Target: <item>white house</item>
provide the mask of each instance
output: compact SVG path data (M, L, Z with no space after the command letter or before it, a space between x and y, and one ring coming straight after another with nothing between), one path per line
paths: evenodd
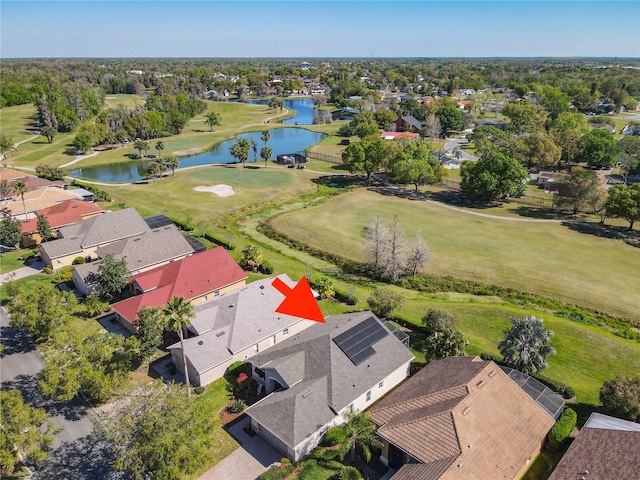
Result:
M352 408L358 411L364 410L409 376L410 362L414 357L402 342L388 330L371 311L326 317L324 324L317 323L264 352L253 356L249 361L252 367L252 376L269 395L247 409L246 413L251 419L252 429L292 460L297 461L318 445L327 429L345 421L345 414Z

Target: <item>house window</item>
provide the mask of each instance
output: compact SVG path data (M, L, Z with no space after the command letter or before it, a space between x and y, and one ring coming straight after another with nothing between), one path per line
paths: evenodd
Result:
M288 328L285 328L282 333L283 333L283 336L287 336L289 333L289 332Z
M270 339L270 346L271 346L275 345L276 341L276 335L273 335Z
M214 297L216 297L220 296L220 295L219 291L214 291Z
M258 353L259 352L259 348L258 344L255 344L254 347L254 353Z
M371 400L371 391L367 391L366 394L366 402L370 402Z
M261 369L257 367L256 366L254 370L256 375L263 380L265 379L265 374L264 370Z
M384 381L380 381L382 382L379 382L378 386L379 390L381 387L382 389L384 385Z

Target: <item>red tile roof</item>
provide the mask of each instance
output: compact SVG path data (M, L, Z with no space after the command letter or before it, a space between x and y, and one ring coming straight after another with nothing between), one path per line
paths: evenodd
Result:
M385 139L390 139L405 138L414 139L419 137L419 134L415 133L407 132L389 132L385 131L381 133L381 137Z
M144 307L160 307L166 305L170 299L177 296L190 300L246 279L247 275L238 265L222 246L187 257L130 277L130 281L141 288L145 293L130 298L113 304L112 308L122 317L131 323L135 323L138 319L138 311Z
M57 228L79 222L83 220L85 216L106 212L100 207L92 203L76 200L70 200L58 203L50 207L36 211L36 214L41 214L45 216L49 222L51 228ZM24 220L22 226L22 234L34 233L37 229L37 219Z

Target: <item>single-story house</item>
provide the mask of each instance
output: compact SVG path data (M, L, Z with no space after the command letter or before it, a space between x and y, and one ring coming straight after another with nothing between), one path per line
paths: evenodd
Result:
M379 427L377 433L383 442L381 461L396 470L393 480L480 479L519 479L539 453L549 431L556 420L542 405L543 399L536 401L517 383L492 361L484 361L477 357L462 356L445 358L431 362L369 410L373 420Z
M475 127L488 126L500 129L501 130L505 130L507 126L507 121L500 119L479 119L475 121Z
M395 140L399 139L416 140L421 136L419 134L410 132L397 132L385 131L381 133L381 138L388 140Z
M624 135L640 135L640 124L627 124L621 132Z
M73 260L79 256L97 259L96 249L126 238L143 235L150 230L146 223L133 207L96 216L85 221L63 227L58 230L58 238L40 245L40 253L45 263L56 269L72 264Z
M364 410L409 376L410 362L414 357L401 341L388 330L372 312L366 311L326 317L326 323L317 323L266 351L253 356L248 360L252 369L252 377L268 395L247 409L246 413L251 419L251 428L293 461L298 461L318 445L327 429L345 421L345 412Z
M593 123L589 123L588 125L593 129L600 129L605 130L613 134L615 133L616 129L615 125L611 124Z
M27 220L31 218L35 218L35 212L52 206L58 203L70 200L79 199L77 196L59 187L46 186L30 190L24 194L24 200L19 196L12 196L11 199L6 199L0 207L0 217L14 217L23 220Z
M562 458L548 480L572 480L576 479L595 480L630 480L640 478L640 424L593 412Z
M7 180L9 187L12 189L16 182L21 181L27 186L29 190L33 190L46 187L55 187L63 189L67 188L67 182L63 180L50 180L20 171L7 168L2 168L0 171L0 180Z
M35 212L36 215L43 215L47 220L54 235L56 235L59 228L92 218L106 212L102 208L95 204L74 199L58 203L50 207ZM37 231L37 218L22 221L23 246L28 247L28 246L37 245L41 242L41 238Z
M312 326L313 321L279 313L275 311L285 297L272 284L274 278L257 281L214 298L195 305L195 317L192 321L187 333L192 337L184 339L184 348L187 360L190 382L195 385L205 386L217 379L222 377L229 365L236 361L246 361L254 355L270 348ZM168 347L174 364L178 370L184 374L182 350L180 342ZM292 289L296 284L286 274L276 276Z
M555 190L556 187L555 184L560 176L556 172L544 171L540 171L536 176L537 187L547 190Z
M396 130L418 130L423 128L422 122L421 122L413 116L409 115L404 116L400 116L394 123L396 127Z
M294 165L308 163L308 158L306 155L298 153L292 153L288 154L284 154L278 155L277 154L276 163L283 165Z
M194 253L194 249L174 225L168 225L154 229L148 229L137 235L128 237L96 247L93 253L98 259L104 259L106 255L111 255L117 260L125 259L131 276L182 258ZM83 295L94 294L99 294L98 280L99 276L98 269L100 261L77 265L74 270L72 278L75 286Z
M163 307L174 297L183 297L195 305L203 301L217 297L245 285L248 276L222 246L192 255L146 271L135 275L130 278L130 285L136 295L111 305L116 314L118 321L130 331L135 331L135 323L139 320L138 313L143 307Z

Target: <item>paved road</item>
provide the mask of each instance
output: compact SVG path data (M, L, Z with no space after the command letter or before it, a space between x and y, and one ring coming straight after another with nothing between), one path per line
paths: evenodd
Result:
M449 138L445 144L444 148L447 154L448 155L455 158L455 151L459 147L461 154L460 160L466 160L477 161L479 158L463 150L460 146L467 143L467 139L453 139Z
M62 402L48 399L41 394L37 386L37 376L43 366L42 358L34 343L23 331L9 327L9 317L4 307L0 307L0 337L5 350L0 354L1 362L0 378L2 389L20 389L26 402L33 406L46 409L55 424L63 428L56 438L49 458L35 466L35 479L52 480L111 480L124 479L123 475L111 471L111 456L106 444L101 441L96 441L91 435L93 427L91 410L87 404L77 399L70 402Z

